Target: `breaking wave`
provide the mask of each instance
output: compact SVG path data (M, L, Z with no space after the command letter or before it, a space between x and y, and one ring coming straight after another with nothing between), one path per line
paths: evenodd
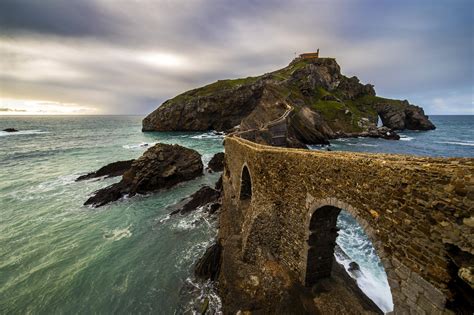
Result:
M337 261L344 266L349 275L356 280L359 287L380 309L386 313L393 310L393 303L392 296L385 271L375 249L363 229L353 217L345 211L341 211L337 224L340 229L339 235L336 241L347 256L341 254L336 251L335 256ZM356 275L349 271L349 265L354 260L359 266L361 270Z
M7 136L12 136L27 135L46 134L50 133L50 132L38 130L22 130L24 131L10 132L0 131L0 137Z
M191 136L192 139L223 139L225 135L223 133L212 131L211 131L199 135Z
M402 141L411 141L415 138L411 137L401 134L399 134L400 138L399 140Z
M461 141L457 142L451 141L441 141L436 143L445 144L453 145L468 146L474 146L474 141Z
M147 142L143 142L139 144L123 145L122 147L126 149L137 150L147 148L154 146L158 142L145 143Z

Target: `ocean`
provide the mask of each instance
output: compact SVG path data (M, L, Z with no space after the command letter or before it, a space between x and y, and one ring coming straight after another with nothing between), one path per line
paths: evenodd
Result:
M22 131L15 133L0 132L0 314L24 313L45 314L123 314L134 313L179 314L195 310L204 296L209 298L210 308L219 311L221 302L211 283L203 283L193 278L193 265L216 237L217 222L199 209L187 216L169 216L171 206L204 185L213 185L219 177L219 173L207 173L199 178L158 193L122 200L97 209L82 206L92 192L120 180L116 178L75 182L77 176L96 170L107 163L139 157L151 145L157 142L175 143L198 150L206 164L215 153L223 151L223 137L210 132L184 133L142 133L140 116L0 116L0 130L11 126ZM332 141L331 150L394 153L454 157L474 157L474 116L431 116L437 130L425 132L401 132L401 142L376 139L342 139ZM342 213L337 223L342 229L337 241L347 254L361 266L362 275L357 280L361 288L384 310L390 310L391 297L382 266L363 231L350 215ZM350 261L337 257L345 266ZM311 149L322 149L316 145Z

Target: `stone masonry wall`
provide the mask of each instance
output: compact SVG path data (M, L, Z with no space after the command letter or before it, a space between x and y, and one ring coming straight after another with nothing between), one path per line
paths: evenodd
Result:
M328 205L347 210L358 220L371 240L386 270L395 305L394 313L440 314L448 312L445 305L454 295L448 284L453 280L448 267L447 244L452 244L470 255L474 254L473 222L474 178L474 159L448 158L431 158L396 155L337 152L320 152L263 146L237 137L226 137L225 142L226 159L223 180L224 193L219 236L221 240L232 238L239 247L243 258L250 262L256 261L255 257L264 253L273 257L295 273L304 284L309 232L309 221L314 211ZM240 178L244 165L248 168L251 177L252 196L250 201L239 201Z

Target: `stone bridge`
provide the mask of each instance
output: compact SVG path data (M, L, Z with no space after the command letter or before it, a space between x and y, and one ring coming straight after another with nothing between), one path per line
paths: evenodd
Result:
M474 222L473 205L474 195L474 159L450 158L432 158L398 155L339 152L324 152L263 146L235 136L225 138L226 157L223 178L223 209L220 216L219 240L223 249L220 282L225 291L240 290L252 298L265 289L264 277L272 270L285 270L291 279L309 287L331 274L335 241L337 236L336 219L341 209L348 211L361 225L372 242L385 269L392 294L395 314L442 314L472 309ZM272 280L268 285L284 287L285 283ZM235 275L245 271L256 276ZM268 293L265 298L273 298Z

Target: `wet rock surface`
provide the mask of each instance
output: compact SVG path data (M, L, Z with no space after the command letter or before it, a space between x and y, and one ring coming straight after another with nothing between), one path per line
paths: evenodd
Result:
M214 172L219 172L223 171L224 167L224 158L225 154L222 152L218 152L220 153L217 153L213 156L208 165L208 169Z
M130 169L124 173L120 182L99 190L84 203L91 206L98 207L119 199L125 195L132 196L139 194L143 194L174 186L178 183L192 179L202 175L203 167L200 154L194 150L177 145L163 144L159 143L149 149L139 158L133 162Z
M5 128L7 129L3 129L2 131L7 132L16 132L20 131L14 128Z
M212 205L216 204L220 196L220 192L208 186L204 186L196 192L189 197L181 201L180 204L184 204L182 206L172 212L171 211L171 215L180 214L184 215L190 212L199 208L200 207L208 205L212 203ZM213 211L217 210L214 205Z
M370 128L366 131L362 132L350 133L336 133L335 136L337 138L352 138L363 137L376 138L380 138L388 140L398 140L401 138L400 137L396 132L391 129L387 127L379 127L377 128Z
M206 251L202 258L198 260L195 266L195 276L202 279L209 279L213 281L217 279L219 275L221 262L221 256L222 246L217 242L210 246Z
M89 173L85 175L79 176L75 181L79 181L86 180L101 177L107 177L105 178L120 176L124 174L128 170L131 168L132 164L135 160L133 159L131 160L119 161L108 164L94 172Z

